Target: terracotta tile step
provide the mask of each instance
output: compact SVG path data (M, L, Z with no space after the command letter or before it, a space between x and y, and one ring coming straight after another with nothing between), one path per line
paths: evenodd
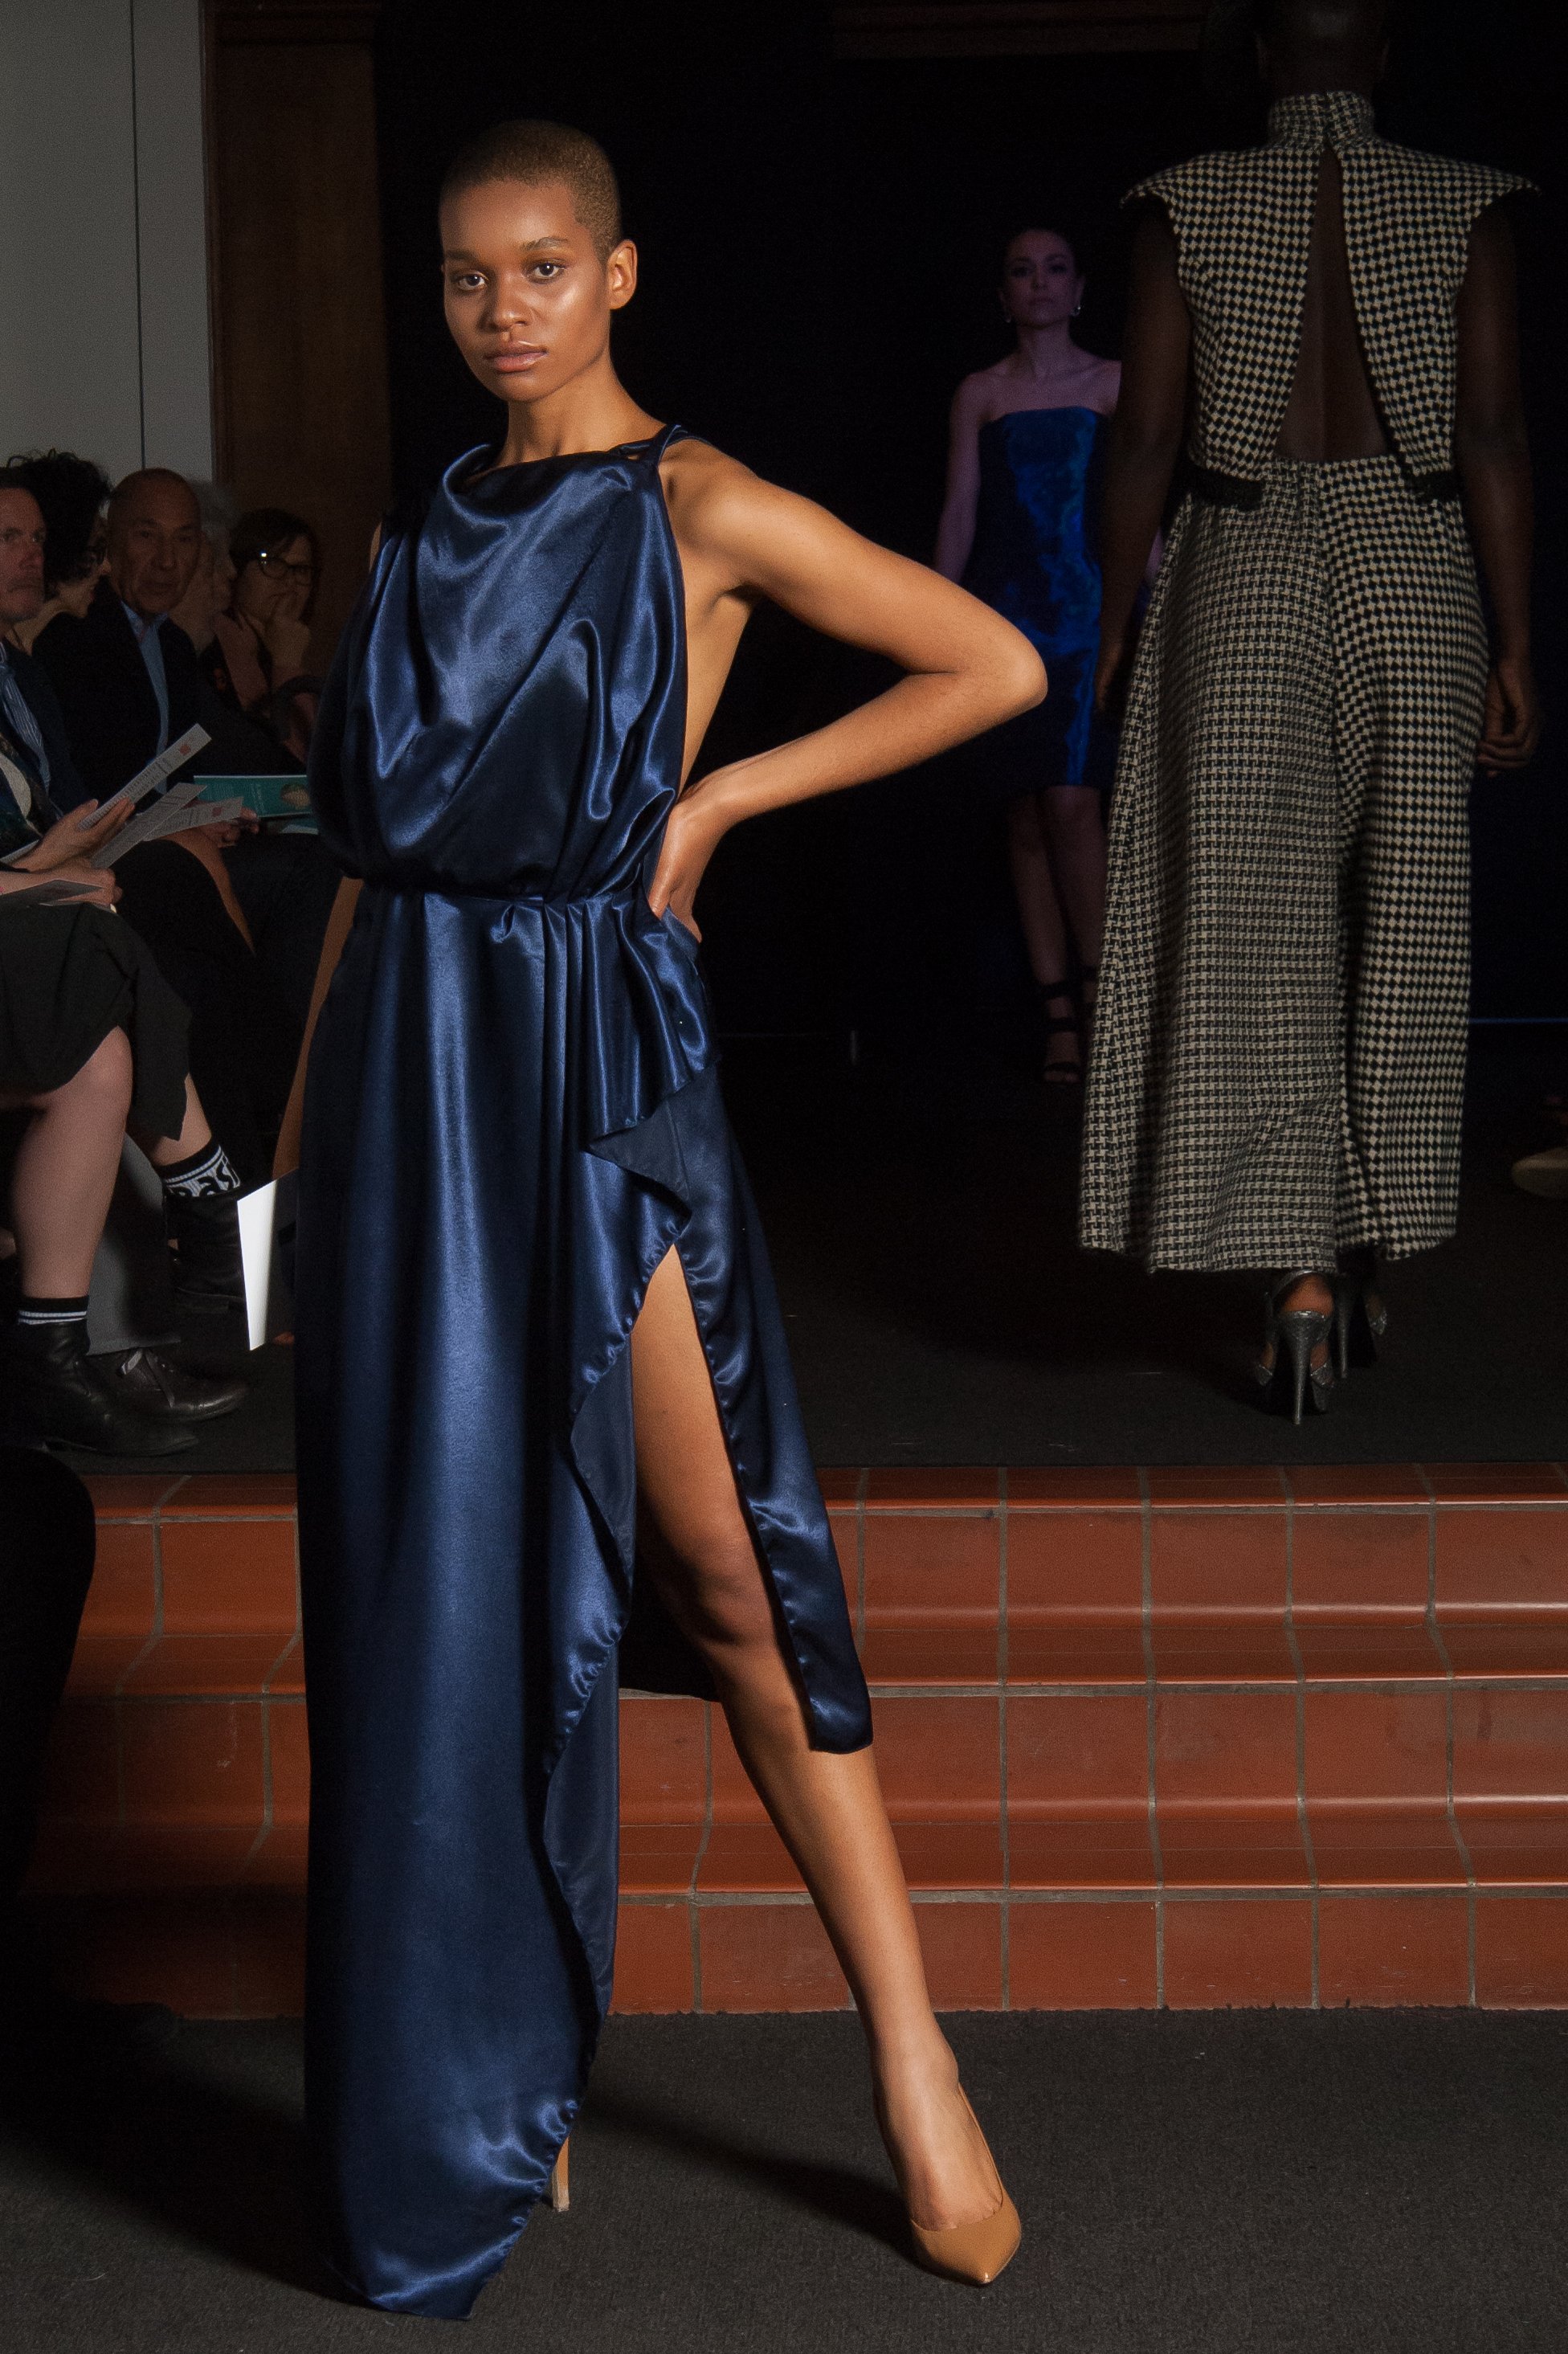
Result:
M1392 1845L1364 1828L1381 1819L1474 1819L1487 1853L1531 1845L1533 1831L1503 1832L1499 1823L1550 1821L1568 1802L1568 1679L1439 1685L1414 1680L1364 1686L1107 1688L1011 1692L883 1691L873 1697L880 1780L896 1826L923 1826L927 1850L939 1825L989 1833L1003 1821L1031 1852L1064 1841L1086 1850L1145 1839L1151 1808L1160 1840L1169 1850L1257 1846L1297 1857L1308 1833L1333 1845ZM310 1789L305 1713L291 1649L270 1667L270 1691L236 1693L218 1671L241 1637L168 1638L211 1673L208 1689L192 1695L147 1685L67 1701L55 1733L44 1798L49 1824L213 1827L228 1833L306 1820ZM628 1695L622 1702L621 1806L628 1831L707 1833L703 1869L711 1875L744 1869L745 1830L767 1831L767 1819L718 1712L694 1700ZM935 1885L968 1884L925 1858ZM1279 1838L1247 1832L1277 1816L1286 1827Z
M1167 1682L1340 1681L1383 1676L1477 1679L1568 1673L1568 1479L1560 1466L1486 1465L1128 1471L878 1471L823 1474L851 1609L871 1680L895 1686L1011 1682L1138 1684L1150 1670ZM230 1645L213 1669L228 1690L265 1689L299 1628L292 1481L288 1477L125 1476L98 1479L99 1564L84 1621L77 1690L195 1689L202 1670L181 1658L175 1638Z
M1568 1893L1421 1890L1226 1895L1212 1892L925 1898L914 1907L933 1996L939 2009L1035 2009L1418 2004L1568 2008ZM244 2018L298 2014L303 1999L303 1903L297 1892L249 1887L117 1892L35 1900L63 1986L106 2000L162 2000L190 2016ZM789 1897L631 1898L620 1905L616 2007L624 2011L790 2010L844 2007L848 1992L815 1914L804 1900Z

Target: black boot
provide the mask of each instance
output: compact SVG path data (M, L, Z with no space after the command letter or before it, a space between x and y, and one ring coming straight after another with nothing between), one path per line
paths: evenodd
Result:
M178 1310L199 1316L222 1314L233 1307L244 1307L245 1292L236 1193L195 1199L176 1193L165 1194L166 1229L175 1246L175 1295Z
M9 1435L22 1443L69 1445L110 1455L161 1457L188 1450L196 1442L187 1431L150 1418L118 1402L103 1374L87 1355L85 1325L79 1321L46 1324L25 1330L13 1326L5 1334L0 1364L0 1412Z
M98 1361L115 1396L133 1410L161 1422L191 1424L218 1418L235 1411L249 1393L244 1381L197 1375L161 1351L143 1347Z

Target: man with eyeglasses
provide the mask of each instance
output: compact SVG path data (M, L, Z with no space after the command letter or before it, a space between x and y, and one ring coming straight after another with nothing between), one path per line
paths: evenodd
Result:
M169 617L191 584L202 550L202 524L196 495L183 476L154 467L132 473L115 488L108 508L107 573L84 620L61 615L38 639L36 652L57 693L75 760L88 794L107 797L186 730L198 716L199 674L189 638Z

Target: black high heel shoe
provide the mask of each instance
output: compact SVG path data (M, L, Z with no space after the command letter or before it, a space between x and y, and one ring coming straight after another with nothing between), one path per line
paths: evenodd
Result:
M1333 1313L1308 1310L1282 1310L1278 1303L1300 1282L1319 1276L1319 1269L1298 1269L1281 1277L1266 1293L1266 1353L1254 1363L1254 1375L1268 1404L1277 1404L1279 1411L1289 1411L1295 1426L1301 1426L1308 1399L1317 1413L1328 1412L1335 1379L1333 1366L1327 1353L1319 1365L1311 1362L1318 1348L1327 1348L1335 1319Z
M1057 1034L1071 1033L1080 1048L1073 1059L1044 1059L1042 1067L1042 1077L1048 1086L1063 1087L1080 1086L1084 1076L1080 1024L1075 1012L1043 1021L1043 1034L1047 1040ZM1043 1007L1064 1002L1070 1007L1074 1004L1073 991L1069 984L1065 981L1054 986L1037 984Z
M1334 1278L1334 1331L1337 1369L1340 1379L1347 1378L1352 1366L1366 1367L1377 1363L1379 1344L1389 1327L1387 1310L1382 1297L1375 1254L1347 1254L1351 1265Z

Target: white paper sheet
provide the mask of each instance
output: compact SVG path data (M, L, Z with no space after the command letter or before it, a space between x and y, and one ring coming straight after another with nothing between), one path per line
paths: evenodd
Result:
M175 830L182 812L197 799L203 790L203 780L192 779L172 787L158 800L132 818L92 863L99 868L110 867L132 848Z
M271 1284L275 1225L279 1189L277 1181L271 1181L240 1197L238 1206L248 1321L249 1344L252 1352L265 1344L268 1337L268 1320Z
M105 802L81 818L80 829L87 832L101 822L105 815L127 801L133 804L150 791L158 789L164 779L212 740L207 731L197 723L157 756Z

